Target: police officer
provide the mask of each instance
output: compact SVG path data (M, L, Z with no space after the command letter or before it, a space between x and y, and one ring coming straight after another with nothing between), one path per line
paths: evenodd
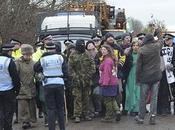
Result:
M173 53L170 59L171 63L172 64L167 65L163 64L165 63L163 62L162 63L161 67L162 71L162 80L161 78L160 83L158 95L158 114L165 116L170 113L170 101L169 103L170 96L169 85L167 80L166 71L172 71L170 70L174 71L175 65L174 58L175 60L175 46L173 44L173 40L174 36L170 34L169 35L168 33L164 35L164 42L163 47L161 53L161 55L162 61L165 61L163 59L164 51L162 51L166 48L164 47L172 47L173 49ZM171 87L173 88L175 87L172 87L175 84L170 84Z
M19 41L15 39L11 39L10 42L13 46L14 45L12 53L12 57L15 59L17 59L21 57L22 56L21 51L21 44L23 44Z
M67 66L66 62L63 57L59 54L56 53L56 46L52 42L48 42L50 43L45 44L46 51L41 58L35 65L34 67L35 71L39 73L39 72L43 74L43 83L44 91L45 95L46 105L48 109L48 122L49 130L55 130L55 119L56 119L55 115L58 113L59 124L60 130L65 130L64 113L64 88L65 82L64 82L68 74L67 73Z
M19 76L17 73L16 66L11 56L12 52L13 45L11 44L4 44L1 49L0 60L0 130L12 130L12 120L15 109L15 103L17 94L18 95L20 87L20 81Z
M41 92L40 87L42 84L36 77L35 81L36 91L37 92L36 97L36 102L38 110L38 114L39 118L43 118L42 112L44 112L44 108L43 101L41 101L40 94ZM43 54L44 53L44 49L43 46L44 48L44 43L41 41L37 42L35 44L35 50L37 50L33 53L32 58L32 60L35 62L39 61L39 60Z
M40 41L35 43L36 52L34 53L33 53L32 57L33 61L37 62L41 57L44 52L44 50L42 48L44 44L44 43Z

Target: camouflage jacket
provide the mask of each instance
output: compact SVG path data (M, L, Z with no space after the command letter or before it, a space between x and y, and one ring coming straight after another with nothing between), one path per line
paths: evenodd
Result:
M92 79L91 79L93 74L94 74L96 70L94 61L89 56L87 52L80 54L76 52L75 52L71 54L69 58L68 65L69 71L69 75L71 78L73 82L74 86L81 86L80 83L86 86L86 85L90 85Z

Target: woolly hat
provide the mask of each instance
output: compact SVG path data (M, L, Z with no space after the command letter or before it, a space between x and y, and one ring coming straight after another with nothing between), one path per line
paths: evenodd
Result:
M144 38L146 34L144 33L140 33L135 36L139 37L137 38L140 39Z
M84 53L85 51L85 41L82 39L78 39L76 42L76 50L80 53Z
M88 41L87 41L86 45L86 49L88 49L88 46L91 42L95 47L95 45L94 41L90 40Z
M85 46L85 41L82 39L78 39L76 42L76 47L79 46L83 46L81 45Z
M108 33L105 34L105 40L106 40L110 37L114 38L114 35L108 32Z
M149 33L145 35L143 42L143 44L146 44L154 42L154 38L153 34Z
M125 37L130 36L132 36L128 33L124 33L122 36L122 40L126 39L125 38Z
M21 53L24 54L33 54L34 52L34 50L32 46L28 44L22 44L21 47Z

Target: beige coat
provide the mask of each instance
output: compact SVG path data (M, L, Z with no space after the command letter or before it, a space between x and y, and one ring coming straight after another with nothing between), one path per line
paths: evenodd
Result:
M36 104L35 102L36 90L34 82L34 72L33 68L34 64L34 61L25 61L21 58L17 60L16 61L17 68L20 78L21 82L21 86L19 94L17 97L18 101L18 115L19 121L26 122L36 122Z
M18 99L31 99L36 96L36 89L34 81L34 72L33 68L34 64L34 61L30 60L32 61L25 61L21 58L17 60L16 61L17 68L20 78L21 82L21 86L19 94L17 98Z

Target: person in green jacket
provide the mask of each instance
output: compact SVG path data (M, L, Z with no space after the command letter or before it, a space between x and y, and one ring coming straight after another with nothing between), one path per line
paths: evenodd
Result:
M129 74L127 80L126 89L126 93L125 97L126 95L125 106L125 110L129 112L131 116L134 116L138 114L139 108L140 91L140 87L138 85L137 87L136 80L136 67L137 57L137 53L139 48L139 44L137 39L133 40L131 48L127 55L130 60L129 65L128 65L130 69Z

